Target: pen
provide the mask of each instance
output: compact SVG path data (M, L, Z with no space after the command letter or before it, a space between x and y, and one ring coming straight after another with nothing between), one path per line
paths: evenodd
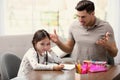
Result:
M48 58L48 54L46 50L46 64L47 66Z
M61 63L57 62L54 62L54 63L59 65Z

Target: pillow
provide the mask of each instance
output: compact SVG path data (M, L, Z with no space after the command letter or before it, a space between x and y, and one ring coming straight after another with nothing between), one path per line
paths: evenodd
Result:
M66 55L67 55L67 53L61 50L58 46L55 46L51 48L56 54L58 56L62 58L63 57Z

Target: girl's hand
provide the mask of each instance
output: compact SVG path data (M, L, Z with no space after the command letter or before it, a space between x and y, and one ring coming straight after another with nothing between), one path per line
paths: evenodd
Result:
M50 54L52 51L51 47L48 51Z
M64 67L64 65L62 64L58 65L57 65L53 67L53 70L57 70L55 71L62 70Z

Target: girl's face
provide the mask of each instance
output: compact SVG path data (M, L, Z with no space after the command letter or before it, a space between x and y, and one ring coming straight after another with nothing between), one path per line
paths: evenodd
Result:
M49 50L51 48L50 43L50 41L48 37L44 38L43 40L39 41L35 44L36 49L41 56L43 52L44 54L44 52Z

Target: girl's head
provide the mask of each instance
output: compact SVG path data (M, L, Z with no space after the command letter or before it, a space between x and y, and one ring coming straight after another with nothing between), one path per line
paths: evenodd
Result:
M36 32L35 33L33 37L32 43L34 48L37 52L42 53L49 50L50 48L50 36L48 32L42 29L43 30L39 30Z

